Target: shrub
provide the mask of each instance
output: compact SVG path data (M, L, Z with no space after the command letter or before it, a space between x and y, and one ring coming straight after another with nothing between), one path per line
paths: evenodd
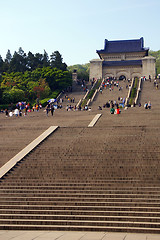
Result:
M0 106L0 110L3 109L3 110L7 109L11 110L16 108L16 104L11 104L13 105L9 104L1 104Z
M55 100L60 92L61 91L57 90L53 92L52 93L48 98L43 98L45 99L40 100L40 102L43 108L44 107L47 105L47 104L49 100L50 99L54 98Z
M92 89L87 96L88 101L90 99L91 99L95 91L96 90Z
M11 102L16 103L23 100L24 102L25 95L24 91L15 87L13 87L9 92L9 93L11 97Z
M84 99L82 103L81 102L81 107L84 107L87 103L87 99Z

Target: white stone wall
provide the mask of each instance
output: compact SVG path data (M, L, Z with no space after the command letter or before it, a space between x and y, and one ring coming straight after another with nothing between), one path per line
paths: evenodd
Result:
M124 75L127 79L129 78L131 79L135 77L139 77L146 76L147 80L149 78L149 74L153 80L154 79L156 74L155 66L155 62L156 62L155 58L151 56L141 57L142 62L142 66L127 66L121 67L117 66L111 67L104 66L102 70L102 66L103 60L99 59L95 59L90 61L90 80L94 78L98 79L108 77L114 77L118 78L122 75ZM115 56L113 53L112 60L117 56ZM121 60L119 59L117 58L117 60Z
M102 53L101 56L101 58L105 61L114 61L129 60L140 60L144 57L145 57L146 52L132 52L134 53L130 52L132 53L104 53L106 54Z
M96 60L91 60L90 63L90 72L89 76L90 75L89 77L91 81L93 78L99 79L102 78L102 60L98 59L94 59Z
M154 57L150 56L147 56L142 59L143 67L143 76L146 76L147 80L149 78L149 74L153 80L154 79L156 74L156 70L155 66L156 60Z
M122 75L123 75L127 78L125 79L131 79L135 77L141 77L142 75L142 67L139 66L135 67L131 67L128 66L124 67L103 67L103 72L102 77L104 78L112 76L110 77L116 77L117 79Z

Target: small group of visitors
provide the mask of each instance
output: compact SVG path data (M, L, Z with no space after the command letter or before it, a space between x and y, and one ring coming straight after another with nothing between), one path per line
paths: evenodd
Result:
M74 103L75 102L75 98L73 98L75 97L71 98L66 95L65 94L65 99L67 99L68 103ZM61 97L60 102L63 103L63 99Z
M20 108L20 111L17 107L13 112L12 110L10 111L7 109L5 109L5 113L6 117L13 117L14 116L19 117L20 116L21 118L22 114L22 110Z
M75 106L69 105L66 106L66 111L85 111L90 110L92 109L87 106L89 105L86 105L82 107L81 106L77 107L75 104Z
M158 83L156 79L154 81L154 86L158 91Z
M47 117L49 116L49 111L51 114L52 117L55 110L54 105L52 104L47 104L46 109L45 109Z
M146 109L151 109L151 101L147 102L145 102L144 107Z
M114 106L112 106L110 110L110 114L120 114L121 112L119 107L117 106L115 110Z
M39 111L39 109L42 109L42 105L40 104L35 104L34 106L33 104L32 110L35 111Z
M143 81L146 81L146 79L147 81L146 76L145 76L141 77L142 82Z
M117 88L119 87L119 81L117 81L114 79L110 78L106 78L106 80L105 78L101 85L100 91L102 94L102 90L105 89L109 89L110 91L114 90L114 87L118 87ZM119 89L120 90L122 90L121 86Z

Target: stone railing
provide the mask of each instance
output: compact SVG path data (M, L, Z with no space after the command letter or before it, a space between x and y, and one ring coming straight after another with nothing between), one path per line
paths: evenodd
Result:
M143 79L139 78L139 82L136 96L134 103L137 104L137 103L139 97L139 95L141 91L142 80Z
M81 104L87 97L90 91L94 88L97 83L99 79L97 79L94 83L89 92L89 90L88 90L83 98L79 100L78 104L76 105L77 109ZM86 104L88 107L91 102L91 100L90 98ZM93 96L94 96L94 95L93 94ZM93 98L93 97L92 96L92 98Z
M63 92L60 92L58 96L57 95L57 100L61 100L60 99L63 94Z
M129 89L128 94L126 98L125 105L126 107L128 104L128 103L131 93L134 83L134 78L132 78L131 87Z
M102 88L102 82L103 84L104 80L102 80L101 84L98 89L96 89L91 99L88 100L87 105L91 104L94 100L97 94L100 90L101 86Z
M83 98L79 100L78 104L76 105L77 109L81 104L84 99L86 99L86 98L90 91L88 89L87 91Z

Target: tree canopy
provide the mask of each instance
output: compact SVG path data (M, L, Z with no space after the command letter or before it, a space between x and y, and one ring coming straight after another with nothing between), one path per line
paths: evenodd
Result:
M150 50L149 52L149 56L150 55L156 58L156 70L157 74L160 74L160 50L156 51Z
M73 65L68 67L68 70L72 72L74 72L75 69L77 71L77 75L78 79L84 80L88 81L89 79L89 68L90 64L88 63L86 64L81 64L83 65L79 64Z
M38 53L34 54L31 52L25 53L20 46L19 50L14 52L13 57L11 54L9 49L7 53L4 61L0 55L0 104L12 103L16 103L18 101L23 101L25 100L33 102L37 97L41 99L49 97L54 91L59 92L72 84L72 78L71 74L67 69L67 64L63 63L63 59L61 55L58 51L53 52L49 59L48 53L44 50L43 54Z
M50 59L45 49L43 54L38 53L34 54L33 53L29 51L28 54L25 53L21 47L20 46L19 50L14 52L13 57L11 54L10 50L8 50L6 56L5 60L2 59L2 57L0 57L0 73L7 72L11 73L12 72L19 72L32 71L36 69L36 68L40 68L50 66L54 68L56 68L55 67L64 71L68 70L67 69L67 67L66 63L63 63L63 59L59 51L55 51L50 55Z

